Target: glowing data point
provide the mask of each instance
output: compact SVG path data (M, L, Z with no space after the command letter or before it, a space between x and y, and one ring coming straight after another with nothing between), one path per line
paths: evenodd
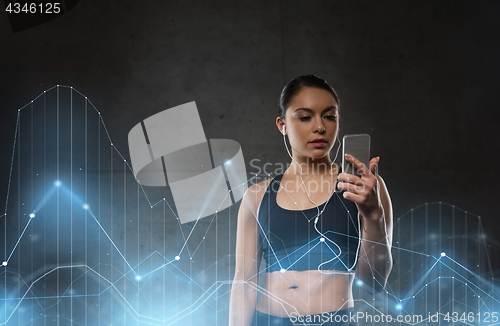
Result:
M135 279L138 281L139 281L143 278L139 275L136 275Z
M35 216L34 212L33 214L32 212L29 216L30 218L34 218Z
M84 204L82 207L86 210L90 209L89 208L89 205L88 204Z
M225 164L227 165L231 165L231 161L226 161Z
M2 266L7 266L8 262L7 264L7 261L4 261L2 264Z
M360 280L357 280L356 283L358 286L362 286L363 284L364 283Z
M54 183L54 184L56 187L60 187L62 184L62 182L58 180L57 179Z
M322 236L320 239L320 242L324 242L325 240L324 236L323 238Z
M441 253L441 257L443 257L447 255L445 254L447 253L443 252Z
M283 268L279 271L282 273L285 273L286 271L287 270Z
M398 310L402 309L402 305L401 304L397 304L396 306L396 310L397 308Z
M180 256L176 256L175 259L176 260L180 260Z

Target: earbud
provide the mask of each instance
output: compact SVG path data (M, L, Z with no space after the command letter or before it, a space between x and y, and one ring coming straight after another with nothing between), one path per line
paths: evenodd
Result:
M283 135L287 134L286 133L286 127L287 126L283 125Z

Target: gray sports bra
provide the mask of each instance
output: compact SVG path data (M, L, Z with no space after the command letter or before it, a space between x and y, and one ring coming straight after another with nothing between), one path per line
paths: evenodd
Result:
M290 270L301 271L318 269L351 272L355 271L359 246L359 219L357 207L353 202L344 198L341 192L337 188L328 202L318 206L320 211L324 210L317 223L317 229L330 240L325 239L314 229L314 219L318 212L316 207L304 210L288 210L279 206L276 201L276 197L283 174L279 174L271 181L261 203L258 216L259 228L259 234L264 258L267 264L267 272Z

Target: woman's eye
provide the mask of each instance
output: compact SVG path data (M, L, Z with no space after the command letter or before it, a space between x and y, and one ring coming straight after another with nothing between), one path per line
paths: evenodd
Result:
M304 121L306 121L310 119L310 117L309 116L305 116L303 117L299 117L299 120Z
M330 120L334 120L338 117L335 115L329 115L325 117Z

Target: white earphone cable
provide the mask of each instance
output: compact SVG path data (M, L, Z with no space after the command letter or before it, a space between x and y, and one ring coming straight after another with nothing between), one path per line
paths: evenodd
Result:
M283 140L288 154L293 161L299 166L300 172L300 178L306 194L310 202L314 204L317 209L317 214L310 220L314 219L314 227L317 233L322 237L322 241L327 240L333 244L339 249L339 253L329 260L321 263L317 268L320 273L325 274L341 274L333 272L331 273L326 273L320 270L321 266L339 258L342 253L342 249L333 241L324 235L317 227L317 223L320 217L324 211L334 192L336 187L333 184L333 177L332 168L334 163L338 156L338 154L342 144L338 138L335 139L340 143L335 156L330 165L331 182L332 186L332 191L328 199L325 203L323 208L320 213L319 206L312 200L302 177L302 173L303 173L301 165L293 158L286 143L286 129L283 125ZM357 257L352 267L348 268L344 263L344 267L346 267L348 273L353 273L352 271L357 261ZM344 205L344 209L345 208L351 220L352 220L350 213ZM358 222L358 231L359 229L359 220ZM359 250L359 241L358 243L358 252ZM340 272L344 275L346 273Z

